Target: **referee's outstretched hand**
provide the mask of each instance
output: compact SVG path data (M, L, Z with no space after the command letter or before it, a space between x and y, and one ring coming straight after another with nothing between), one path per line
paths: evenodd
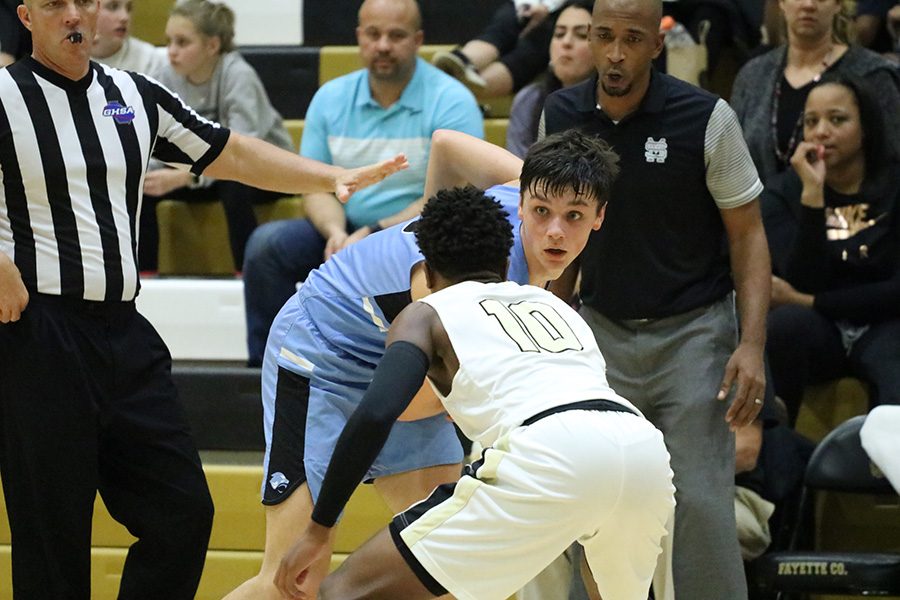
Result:
M6 323L18 321L29 300L29 295L21 278L21 274L15 264L7 255L0 253L0 323Z
M353 193L374 184L399 171L410 167L405 154L399 154L392 158L372 165L351 169L346 169L344 174L337 178L335 192L338 199L342 202L346 202Z

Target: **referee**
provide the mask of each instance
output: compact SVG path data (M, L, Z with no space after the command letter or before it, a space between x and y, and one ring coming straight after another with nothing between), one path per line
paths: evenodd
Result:
M289 193L334 191L341 199L405 166L403 157L349 171L305 159L205 121L157 83L140 75L104 67L88 60L99 8L99 0L26 0L17 16L32 33L34 53L0 72L0 467L12 536L14 599L90 599L91 510L98 490L111 514L139 539L128 552L118 598L193 599L200 578L212 523L213 507L197 452L170 376L171 359L165 344L133 305L139 286L136 254L142 183L150 156L191 172Z

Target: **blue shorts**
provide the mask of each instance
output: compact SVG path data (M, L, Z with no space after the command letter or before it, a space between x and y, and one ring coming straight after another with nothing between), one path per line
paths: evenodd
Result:
M376 365L364 362L335 346L323 337L299 296L295 295L283 307L273 323L267 343L262 372L262 391L266 448L262 489L263 503L269 505L280 503L305 481L315 503L337 440L350 416L359 404L372 378ZM395 423L384 447L367 473L365 480L433 466L461 463L463 456L462 448L452 424L442 414L418 421Z

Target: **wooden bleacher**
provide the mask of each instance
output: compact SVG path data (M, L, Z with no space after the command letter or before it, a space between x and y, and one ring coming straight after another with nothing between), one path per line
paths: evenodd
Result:
M451 2L444 0L419 0L423 26L428 43L447 44L458 44L473 38L482 30L498 7L507 0L455 0ZM355 44L355 29L357 22L357 12L363 0L323 0L318 2L310 1L302 3L303 41L306 46L345 45ZM164 28L169 11L175 0L155 0L151 2L137 2L134 6L131 29L135 36L157 45L165 44ZM465 18L457 17L465 14Z
M262 475L262 453L226 453L204 452L202 456L216 511L206 564L196 600L218 600L245 580L258 573L264 545L265 523L264 510L259 501L259 492ZM128 547L136 539L112 519L98 496L93 527L92 569L92 600L114 600L117 595L121 573ZM387 523L391 517L389 511L371 486L361 486L353 496L338 531L333 567L339 565L346 555ZM0 572L0 600L12 599L10 537L3 498L0 497Z

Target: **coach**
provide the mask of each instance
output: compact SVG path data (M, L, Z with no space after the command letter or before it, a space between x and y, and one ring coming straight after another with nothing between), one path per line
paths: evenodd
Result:
M675 598L691 600L746 600L747 586L737 540L734 509L735 431L753 422L762 407L765 384L763 354L771 274L767 245L757 200L762 188L732 109L720 98L654 70L652 61L662 50L664 36L659 31L663 0L596 0L593 8L590 44L598 76L550 95L544 104L544 123L547 134L575 127L606 140L622 158L602 229L593 233L581 257L581 313L593 330L605 358L610 386L637 406L664 434L675 476L676 498L672 559ZM572 289L574 269L560 279Z
M119 598L193 599L200 578L212 523L213 507L197 452L171 379L169 351L151 325L135 311L134 299L138 291L136 216L140 213L141 186L150 156L191 172L289 193L334 192L341 198L405 166L402 156L368 168L346 170L300 158L202 119L162 87L140 75L104 67L88 61L99 7L99 0L27 0L17 13L33 36L33 54L0 72L0 427L0 468L11 529L13 582L15 599L90 599L90 546L92 511L98 489L112 516L138 538L126 557Z

